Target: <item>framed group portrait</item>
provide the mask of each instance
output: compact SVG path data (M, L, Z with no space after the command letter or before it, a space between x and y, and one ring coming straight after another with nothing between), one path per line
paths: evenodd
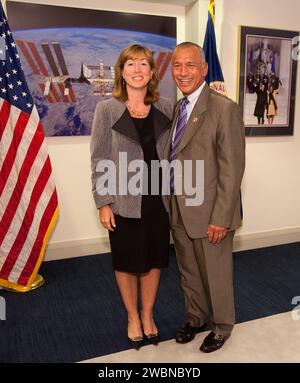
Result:
M252 27L245 26L241 26L239 36L240 55L239 60L239 103L244 122L246 136L292 135L293 136L297 66L299 38L299 32Z

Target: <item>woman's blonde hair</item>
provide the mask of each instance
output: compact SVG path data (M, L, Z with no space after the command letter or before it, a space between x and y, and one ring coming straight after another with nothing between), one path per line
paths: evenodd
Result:
M127 60L136 58L140 56L145 56L153 72L153 75L147 86L147 93L143 102L147 105L157 101L159 97L159 93L157 89L159 81L157 73L155 64L152 53L149 49L141 45L135 44L126 48L121 52L117 61L115 65L115 78L113 94L112 95L117 99L124 102L128 99L126 85L123 78L122 73L124 66Z

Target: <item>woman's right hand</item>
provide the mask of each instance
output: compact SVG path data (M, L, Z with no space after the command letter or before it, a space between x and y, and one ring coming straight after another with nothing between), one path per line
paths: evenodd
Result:
M112 229L116 227L114 216L114 215L110 206L109 205L105 205L99 209L99 218L100 222L104 228L110 231L114 231L114 229Z

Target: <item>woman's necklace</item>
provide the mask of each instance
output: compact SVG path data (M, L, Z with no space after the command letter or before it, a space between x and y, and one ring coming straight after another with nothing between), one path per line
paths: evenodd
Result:
M134 116L142 118L140 117L146 117L148 114L150 109L150 105L148 105L146 110L141 112L137 111L133 108L131 106L129 102L127 102L129 101L125 102L125 104L130 112L131 115Z

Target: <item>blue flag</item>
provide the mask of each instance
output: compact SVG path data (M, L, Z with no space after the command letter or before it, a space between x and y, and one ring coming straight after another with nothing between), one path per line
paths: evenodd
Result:
M208 65L208 73L206 77L206 81L209 86L216 91L223 94L226 94L226 89L222 72L220 64L217 53L215 34L214 26L215 18L215 0L210 0L208 7L208 19L206 29L205 37L203 47Z

